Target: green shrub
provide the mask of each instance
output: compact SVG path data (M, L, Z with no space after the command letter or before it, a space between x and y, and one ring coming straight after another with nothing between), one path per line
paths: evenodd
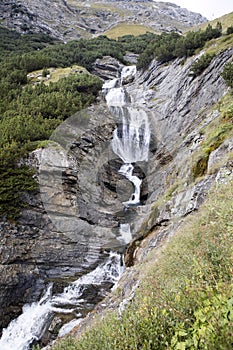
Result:
M224 67L222 74L222 76L225 81L228 87L233 88L233 63L227 63Z
M137 65L138 69L144 69L148 67L152 59L156 58L159 62L164 63L168 62L176 58L188 57L193 55L197 49L203 48L206 42L214 38L216 38L222 35L222 26L219 21L214 29L209 23L205 30L192 31L188 32L185 36L180 35L174 32L170 33L163 33L160 35L155 36L154 40L151 41L146 48L141 54L138 61Z
M207 54L209 53L202 55L198 60L193 63L190 69L191 73L192 76L197 77L199 75L208 67L212 60L215 56L215 54Z
M226 31L227 35L229 35L233 33L233 26L231 26L227 28L227 33Z
M177 329L174 336L172 337L171 344L172 349L178 350L183 349L199 349L212 350L216 349L223 350L232 349L233 341L233 332L232 328L233 320L233 290L229 289L222 291L220 285L220 290L211 289L202 294L202 304L194 313L195 319L193 325L188 329L184 327L184 324L177 325Z

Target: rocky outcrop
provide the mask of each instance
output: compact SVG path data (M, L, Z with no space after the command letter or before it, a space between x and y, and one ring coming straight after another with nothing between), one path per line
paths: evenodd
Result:
M184 65L180 65L179 60L175 61L168 66L160 65L154 60L148 71L139 74L136 80L126 87L135 104L143 104L148 111L153 131L153 143L157 145L151 151L149 165L147 171L148 197L145 205L137 208L136 215L131 221L131 226L134 238L128 247L125 256L126 263L128 267L120 282L118 292L109 296L95 308L94 312L89 314L87 318L72 332L78 337L94 320L98 319L98 314L102 317L108 310L116 310L120 313L131 301L141 278L137 263L141 263L147 259L150 251L156 248L158 257L160 253L160 249L172 235L174 235L185 217L198 209L205 200L212 185L217 182L224 182L233 177L232 148L232 137L227 139L210 154L207 164L205 176L194 180L192 173L192 163L195 156L201 149L201 143L204 138L203 130L215 121L216 125L220 117L220 112L212 106L226 93L227 89L220 74L225 63L231 61L232 49L222 52L216 56L209 67L198 77L194 79L189 74L192 63L195 58L187 60Z
M23 162L36 170L36 174L41 190L32 194L24 194L24 200L28 206L22 213L16 224L4 220L0 222L1 251L0 267L1 271L0 288L0 306L4 315L1 319L0 327L4 326L20 312L23 304L37 300L43 291L48 282L54 282L54 292L61 291L67 283L92 270L107 256L109 249L119 245L113 230L118 224L115 214L117 210L112 205L116 202L114 192L106 190L101 201L102 185L101 175L108 164L108 158L101 156L101 152L108 151L109 143L115 125L113 118L106 107L92 108L83 112L85 116L85 123L80 122L82 115L76 115L63 125L53 139L53 146L36 150ZM54 148L54 141L61 137L61 141ZM95 159L99 159L99 168ZM90 124L87 117L92 117ZM108 212L103 208L108 207Z
M98 59L94 62L92 70L92 74L98 75L98 76L104 80L109 80L120 77L120 73L124 65L122 64L116 59L109 56L105 56L104 58L100 59Z
M52 4L46 0L42 0L39 5L37 1L19 0L3 0L0 4L0 14L1 24L10 29L13 29L21 33L44 33L64 41L80 38L80 37L95 34L100 34L119 23L127 22L133 24L143 24L157 31L170 31L172 30L181 31L191 26L202 23L207 20L200 15L191 12L173 4L149 1L115 1L103 0L98 2L90 1L80 1L76 3L62 0L55 0Z
M226 87L223 79L221 75L222 70L226 62L230 61L233 53L233 48L222 52L214 58L203 74L195 78L191 75L191 67L194 61L198 59L198 56L188 59L184 65L181 64L181 60L177 59L171 65L160 65L157 61L153 61L148 70L140 75L138 79L138 90L134 88L131 94L138 103L145 103L146 100L150 108L156 116L154 119L157 138L168 147L174 147L174 144L179 144L179 141L185 138L191 130L194 123L199 124L202 120L206 118L205 110L214 105L223 94L223 92ZM141 87L144 91L144 95L141 94Z

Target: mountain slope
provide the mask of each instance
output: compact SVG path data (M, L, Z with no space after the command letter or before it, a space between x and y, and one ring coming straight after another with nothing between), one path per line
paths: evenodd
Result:
M168 64L162 64L154 60L144 73L140 72L135 81L126 87L134 102L148 107L151 118L151 123L157 142L157 149L151 155L149 172L147 179L151 191L146 205L143 210L138 210L138 218L133 221L133 226L138 235L131 243L126 255L126 260L129 265L116 291L102 303L72 332L78 339L72 337L59 342L52 349L66 350L73 346L76 349L148 349L167 349L194 348L213 350L217 348L231 349L233 319L232 314L232 224L233 134L232 91L225 84L221 74L226 63L232 63L233 45L233 36L229 35L212 41L198 54L184 61L178 59ZM208 66L197 76L192 76L192 65L209 50L214 50L216 55Z
M43 0L38 4L38 1L18 0L3 0L0 4L0 16L1 24L11 29L14 29L22 33L30 33L34 32L41 33L45 33L65 41L82 37L103 33L118 24L123 22L133 24L142 24L154 31L172 31L170 30L182 31L194 25L202 23L206 21L201 15L194 13L170 3L156 3L153 1L115 1L107 0L97 1L55 0L51 1Z

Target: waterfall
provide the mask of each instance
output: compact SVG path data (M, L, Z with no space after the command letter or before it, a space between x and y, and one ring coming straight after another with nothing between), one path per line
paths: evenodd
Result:
M119 156L124 163L119 170L119 173L125 176L128 180L132 182L134 186L134 192L129 200L122 203L127 207L140 204L140 189L142 181L137 176L133 175L134 167L132 164L141 161L148 161L150 138L150 128L147 113L141 109L134 107L127 103L127 97L124 88L121 86L116 88L117 82L116 78L112 81L105 83L103 92L106 94L105 98L108 105L113 114L115 114L121 121L116 129L114 130L112 144L112 148L115 154ZM129 67L124 67L121 74L120 82L129 75L136 75L136 66L131 66Z
M31 304L24 305L21 316L10 322L7 328L3 330L2 336L0 340L0 350L28 350L33 342L38 341L42 338L57 313L71 313L75 318L61 329L60 336L73 328L79 323L82 316L80 312L82 305L88 304L88 295L90 296L93 286L97 292L97 296L103 298L103 291L106 287L106 283L115 286L120 277L123 272L124 268L121 255L117 253L110 253L105 262L101 264L95 269L69 285L60 294L52 295L52 285L48 286L47 290L40 300ZM150 128L147 115L143 110L134 107L128 103L128 99L122 84L125 78L136 73L136 67L132 66L123 68L120 79L115 79L103 85L103 91L105 95L106 101L110 109L121 121L113 133L112 148L115 153L123 161L123 165L119 168L119 173L125 176L134 186L134 191L129 200L123 203L127 207L140 204L140 189L142 181L140 178L133 174L134 170L133 162L148 161L149 146L150 140ZM132 238L130 223L122 223L120 226L120 235L117 239L124 245L128 244Z
M50 285L44 295L39 302L35 302L29 305L25 305L21 315L10 323L7 328L3 330L2 338L0 340L0 350L27 350L33 342L40 340L44 333L48 328L54 317L55 313L76 313L77 318L83 316L75 310L78 309L80 305L86 302L84 294L88 291L89 286L96 286L101 291L101 286L107 282L113 285L116 284L123 272L124 268L121 255L117 253L110 253L110 254L106 261L88 274L84 275L64 289L63 293L52 296L52 285ZM79 323L77 319L73 321L73 327ZM69 331L71 325L69 323Z
M128 106L129 107L115 107L115 113L122 118L122 122L114 132L113 137L112 146L114 153L118 155L126 164L135 163L139 161L148 161L149 148L150 140L150 128L147 115L145 111Z

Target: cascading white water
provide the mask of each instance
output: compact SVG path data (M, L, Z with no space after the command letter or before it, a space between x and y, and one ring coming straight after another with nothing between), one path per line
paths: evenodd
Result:
M142 181L137 176L133 175L134 168L132 164L141 161L148 161L150 138L150 128L147 113L141 109L132 107L131 105L127 104L127 99L125 91L123 87L116 87L116 80L108 82L103 86L108 87L106 96L105 97L107 103L111 111L122 121L114 131L113 135L112 146L113 151L121 158L124 163L120 169L119 172L134 184L134 192L129 200L123 203L126 207L140 204L140 188ZM129 75L136 75L136 66L129 66L131 67L126 67L122 70L121 81Z
M133 163L140 161L148 161L149 148L150 140L150 128L148 120L147 113L143 110L134 108L130 106L125 107L115 107L115 111L119 117L121 115L122 123L114 131L112 143L112 147L114 152L122 159L124 163L128 164Z
M63 313L74 313L76 308L82 303L85 303L85 298L82 298L84 290L90 285L94 285L99 286L103 283L110 282L108 283L116 284L123 272L124 268L121 255L116 253L110 253L110 254L106 262L99 265L96 269L81 277L64 289L63 293L53 296L52 295L52 285L49 286L45 294L39 302L32 303L31 305L25 305L23 308L23 313L9 324L7 328L3 330L2 336L0 340L0 350L27 350L32 342L41 338L52 320L56 312ZM77 325L74 320L73 326ZM80 317L81 313L75 316Z
M50 285L44 296L43 296L39 302L28 305L24 305L23 312L17 319L13 320L3 332L0 342L0 350L27 350L30 345L34 340L38 340L43 334L46 327L47 321L52 314L51 306L50 302L51 294L51 290L52 286Z
M129 200L123 203L125 207L135 206L140 204L140 189L142 181L138 176L133 175L134 167L132 163L143 161L148 161L150 141L150 127L147 114L143 109L135 108L128 103L126 94L124 89L122 86L116 87L119 83L119 79L113 79L103 85L103 91L107 104L112 112L121 122L118 127L114 130L112 144L112 148L115 154L119 156L124 163L119 170L119 172L134 184L134 191ZM120 224L120 227L118 240L124 244L128 244L132 239L131 227L129 223ZM129 76L135 76L136 72L136 66L132 66L128 67L124 67L121 72L120 85Z
M132 241L132 236L131 232L130 225L129 223L124 223L126 224L120 224L120 237L118 239L121 243L126 244L130 243L131 239Z
M77 311L80 305L86 302L83 292L90 285L101 286L102 283L109 282L116 285L124 269L121 255L116 253L110 253L109 257L105 263L99 265L96 269L80 278L71 284L60 294L52 296L52 285L49 286L44 296L39 301L23 307L23 313L9 324L7 328L3 330L2 336L0 340L0 350L28 350L33 341L40 340L56 313L76 313L77 318L82 316ZM110 108L114 108L115 113L122 118L122 122L114 132L112 144L113 150L124 162L119 171L122 174L133 183L135 190L129 201L124 202L125 206L136 205L140 203L140 191L141 181L137 176L133 175L134 166L131 164L140 161L147 161L148 159L150 136L150 129L148 119L145 112L127 105L127 98L123 87L116 87L125 77L136 74L136 66L123 68L121 79L115 79L112 81L104 84L103 89L105 90L107 103ZM129 224L120 224L120 239L122 244L128 244L132 238L132 236ZM61 334L77 324L79 320L75 319L61 331Z
M121 72L121 82L122 84L123 80L129 76L135 76L137 71L136 66L137 65L133 65L131 66L127 66L123 67L122 71Z
M131 198L127 201L122 203L126 206L126 207L132 205L136 205L140 203L140 188L142 181L138 177L133 175L134 166L130 163L128 164L123 164L120 169L119 172L121 174L131 181L133 183L134 187L134 192L131 196Z

